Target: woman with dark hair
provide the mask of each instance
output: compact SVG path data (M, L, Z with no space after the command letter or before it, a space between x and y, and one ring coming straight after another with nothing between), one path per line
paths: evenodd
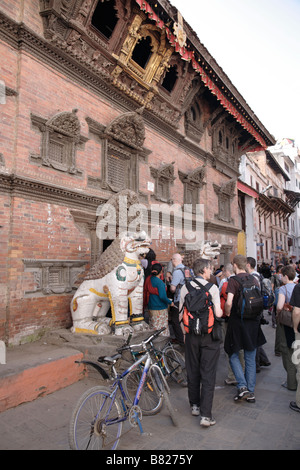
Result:
M144 259L145 261L145 265L143 262L145 280L148 276L152 275L151 274L152 266L153 264L156 259L156 255L154 251L150 248Z
M144 288L144 304L148 307L149 311L149 319L150 317L149 325L151 329L157 330L164 327L166 328L162 334L164 336L170 336L168 324L168 306L173 304L172 300L167 297L166 292L166 287L164 283L160 278L160 276L162 269L162 265L158 263L154 263L151 268L151 277L146 278Z

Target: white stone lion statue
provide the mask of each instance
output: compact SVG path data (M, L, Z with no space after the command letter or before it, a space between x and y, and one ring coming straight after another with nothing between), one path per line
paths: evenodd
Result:
M89 272L75 294L71 302L71 311L73 322L72 332L102 335L108 334L113 330L116 335L127 335L133 331L142 331L149 328L143 317L143 295L144 273L138 256L148 252L151 241L145 232L133 233L127 232L116 239L103 253L98 261ZM111 318L105 317L111 307Z

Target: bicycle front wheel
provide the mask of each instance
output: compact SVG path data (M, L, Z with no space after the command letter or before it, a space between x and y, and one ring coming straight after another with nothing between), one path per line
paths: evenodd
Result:
M160 410L162 406L163 402L163 397L157 394L152 382L152 380L149 375L147 377L141 393L140 399L138 404L142 411L142 414L147 415L153 415L157 414ZM123 382L123 387L126 395L132 404L135 398L136 393L141 379L142 371L138 369L132 371L124 377Z
M172 346L169 346L163 350L163 359L167 373L170 375L172 379L178 383L183 386L187 386L187 376L184 357L179 351L175 350Z
M121 434L122 428L122 422L117 422L122 416L121 407L119 401L110 397L111 392L105 387L98 386L86 391L80 398L76 405L72 414L69 429L69 443L72 450L113 450L117 448Z

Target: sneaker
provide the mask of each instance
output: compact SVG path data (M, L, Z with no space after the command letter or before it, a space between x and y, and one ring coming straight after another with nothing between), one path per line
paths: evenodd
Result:
M292 401L291 403L290 401L289 407L293 410L299 412L300 412L300 407L297 406L296 402Z
M234 398L234 401L243 400L241 399L246 399L249 394L250 394L249 390L245 387L240 387L242 388L238 389L237 394Z
M250 392L249 391L249 395L246 397L246 401L249 403L255 403L256 399L255 401L255 397L254 393Z
M192 405L192 411L191 411L193 416L199 416L200 414L200 407L196 405Z
M202 417L201 416L200 422L200 426L207 427L208 427L212 426L216 424L216 420L214 418Z

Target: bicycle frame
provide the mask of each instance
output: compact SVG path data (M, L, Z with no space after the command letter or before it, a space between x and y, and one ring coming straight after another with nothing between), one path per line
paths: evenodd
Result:
M134 407L138 405L145 381L152 363L152 360L148 351L141 357L125 371L119 376L117 375L116 379L111 386L112 392L110 396L111 400L111 403L108 410L106 414L107 418L105 418L105 424L108 425L117 424L115 423L126 421L128 417L128 412L129 408L126 404L126 396L122 386L122 379L128 374L132 371L136 369L142 362L146 361L135 397L133 404ZM124 416L120 418L111 420L109 417L112 407L117 395L119 389L121 393L121 402L124 412ZM143 434L143 430L138 414L134 411L135 415L136 421L139 427L141 434ZM98 416L97 414L95 421L97 420ZM98 411L101 412L102 408Z

